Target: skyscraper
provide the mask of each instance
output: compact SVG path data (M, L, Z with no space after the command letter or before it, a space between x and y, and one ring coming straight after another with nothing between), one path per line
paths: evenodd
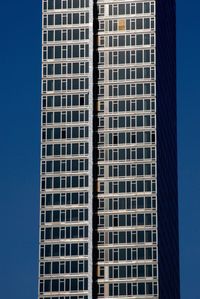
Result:
M91 299L104 298L179 299L178 201L177 190L176 107L176 55L175 0L108 0L43 0L42 92L41 177L40 258L39 299Z

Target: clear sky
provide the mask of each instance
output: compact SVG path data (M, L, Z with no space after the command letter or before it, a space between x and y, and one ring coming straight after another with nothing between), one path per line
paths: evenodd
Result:
M1 0L0 34L0 206L1 210L0 217L0 235L1 239L0 250L0 290L2 299L37 299L38 245L39 195L39 154L40 132L40 111L41 35L41 1L26 0ZM178 143L179 165L180 247L181 269L181 285L182 299L199 299L200 239L200 96L199 90L200 86L200 19L199 15L200 7L200 0L177 0L177 58L178 74Z

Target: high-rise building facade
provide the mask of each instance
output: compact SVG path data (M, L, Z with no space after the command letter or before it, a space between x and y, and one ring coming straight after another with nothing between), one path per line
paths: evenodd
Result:
M91 299L104 298L179 299L178 199L177 191L176 114L176 55L175 0L95 0L43 0L42 93L41 178L39 299Z

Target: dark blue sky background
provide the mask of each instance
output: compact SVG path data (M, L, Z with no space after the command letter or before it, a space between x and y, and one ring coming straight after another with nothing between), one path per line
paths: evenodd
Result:
M1 298L12 299L37 299L38 238L39 206L39 154L40 132L40 99L41 23L41 1L27 0L15 1L1 1L0 36L0 169L0 237L1 241L0 250L0 286ZM180 241L181 273L181 285L182 299L199 299L200 237L200 132L200 33L199 0L177 0L177 50L178 82L178 137L179 171Z

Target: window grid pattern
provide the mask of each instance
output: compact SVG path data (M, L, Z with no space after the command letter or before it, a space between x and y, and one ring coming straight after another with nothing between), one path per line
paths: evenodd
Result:
M90 156L91 135L90 130L91 124L91 79L92 75L91 68L91 49L90 42L91 28L90 21L92 14L90 7L92 2L88 0L67 1L63 0L43 0L42 77L42 101L41 156L41 197L40 230L40 248L39 299L89 299L90 295L89 286L91 263L89 257L91 255L90 236L91 227L90 223L91 179L91 160Z
M98 95L97 99L98 121L97 135L98 139L98 168L97 191L98 208L97 212L98 222L97 234L98 238L98 261L96 269L97 274L98 298L142 298L158 298L158 293L157 208L156 185L156 78L155 47L156 43L155 32L155 1L128 1L124 2L116 1L106 3L100 0L96 2L98 7L98 80L97 85Z

